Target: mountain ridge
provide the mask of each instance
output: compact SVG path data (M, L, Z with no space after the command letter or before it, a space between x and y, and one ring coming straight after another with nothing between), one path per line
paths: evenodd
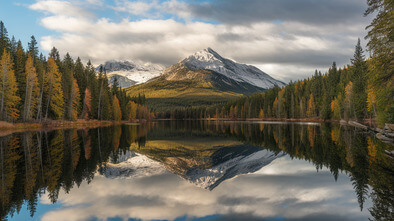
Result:
M108 75L110 82L113 82L115 76L119 77L124 83L120 86L125 87L129 87L135 85L144 83L153 78L160 76L163 70L164 70L164 66L156 64L139 62L138 61L124 60L109 60L104 63L97 66L96 71L98 72L102 68Z
M204 107L221 103L226 102L232 99L247 95L264 92L268 89L276 86L280 87L286 85L282 82L274 79L254 66L237 63L220 55L211 48L207 48L185 58L165 69L162 74L151 79L145 83L136 85L126 89L128 94L135 97L139 94L145 94L149 106L156 112L164 112L175 108L184 107Z

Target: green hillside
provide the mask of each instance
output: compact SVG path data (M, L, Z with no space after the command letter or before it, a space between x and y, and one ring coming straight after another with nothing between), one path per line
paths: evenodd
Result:
M171 109L179 107L190 107L188 106L198 107L207 106L228 101L235 98L243 96L243 94L230 91L222 91L216 88L208 81L201 78L178 80L167 80L163 78L159 78L152 81L142 84L130 87L126 89L127 94L131 96L138 96L138 94L144 94L146 97L148 106L153 109L154 112L161 112L168 111Z

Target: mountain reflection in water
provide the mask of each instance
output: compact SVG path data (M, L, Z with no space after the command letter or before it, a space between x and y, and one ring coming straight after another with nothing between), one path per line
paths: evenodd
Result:
M144 125L126 125L85 130L69 130L43 131L19 133L0 138L1 200L0 219L18 220L26 208L30 215L45 220L88 220L113 218L162 219L184 219L203 218L207 220L218 219L263 219L267 218L293 220L300 219L325 219L356 220L371 218L393 220L393 160L384 155L384 149L393 149L368 134L351 127L340 127L336 125L281 124L193 121L165 121ZM54 204L65 208L42 212L39 207Z

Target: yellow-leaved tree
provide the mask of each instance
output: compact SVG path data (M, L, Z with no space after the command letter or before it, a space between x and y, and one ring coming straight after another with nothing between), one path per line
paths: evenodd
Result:
M89 89L87 87L85 90L85 94L83 102L81 117L81 118L86 120L89 119L89 115L91 114L91 93Z
M129 116L128 115L128 120L135 120L137 115L137 104L135 102L131 101L129 101L128 104L128 106L127 106L129 110L128 112Z
M44 93L46 100L46 106L45 119L47 119L50 111L54 116L54 117L58 119L62 117L64 111L64 107L63 92L61 82L61 76L54 58L50 57L48 60L46 76L44 78Z
M72 102L71 114L72 114L71 118L68 119L76 120L77 119L78 111L80 100L80 94L78 85L76 80L74 77L71 91L71 96L70 102Z
M38 102L39 100L40 90L38 82L36 69L33 64L33 59L29 52L28 57L26 63L25 69L26 73L26 79L25 98L23 112L22 117L24 122L32 119L33 116L36 111Z
M310 97L308 101L307 112L307 116L310 117L314 117L315 115L315 106L314 97L312 93L311 92Z
M16 108L21 99L17 94L17 86L12 63L10 53L4 49L3 54L0 61L0 120L14 120L18 119L19 115L19 110Z
M114 96L113 103L112 108L113 106L113 119L116 121L120 121L122 119L122 115L120 107L118 98L117 98L115 94Z

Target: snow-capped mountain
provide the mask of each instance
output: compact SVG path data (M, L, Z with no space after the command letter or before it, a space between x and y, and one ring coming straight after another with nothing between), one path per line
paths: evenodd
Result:
M160 75L164 69L164 67L160 65L150 63L146 63L130 61L125 60L119 61L111 60L113 61L108 61L103 64L99 65L96 69L96 71L100 71L101 66L106 72L110 78L117 75L118 76L125 77L131 81L124 80L124 85L121 87L126 87L126 85L130 86L132 85L144 83L151 79Z
M120 178L124 179L138 177L157 175L165 173L168 171L172 172L201 188L212 190L225 180L230 179L238 175L252 173L256 172L276 159L285 155L284 153L275 154L274 152L265 149L244 155L239 155L221 162L208 169L191 168L187 168L187 165L181 164L183 165L160 163L155 161L143 155L136 153L129 154L128 158L117 164L111 164L109 162L103 176L113 179ZM179 168L175 168L173 167L186 166L186 172L180 172ZM171 160L172 164L177 160Z
M208 70L220 75L215 77L227 84L234 84L233 80L238 84L243 84L244 87L246 83L262 89L268 89L277 86L281 87L286 85L283 82L275 79L270 76L254 66L250 65L242 64L236 62L229 59L224 58L212 49L211 48L207 48L192 55L188 57L164 71L167 80L173 80L179 78L179 73L174 72L174 68L176 71L180 67L185 66L189 69L194 71L203 70Z

